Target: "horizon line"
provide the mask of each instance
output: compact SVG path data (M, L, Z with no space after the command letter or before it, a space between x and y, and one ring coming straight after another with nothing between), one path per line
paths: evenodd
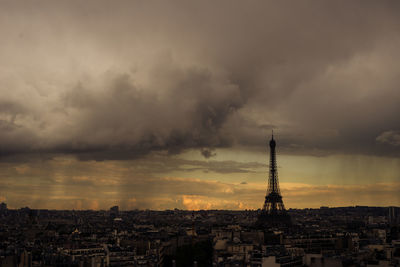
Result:
M153 209L141 209L119 210L119 212L140 211L155 211L159 212L170 211L186 211L190 212L209 211L259 211L263 208L255 209L236 209L238 210L230 209L198 209L194 210L184 209L172 208L174 209L165 209L161 210ZM396 208L400 208L400 206L393 206L395 205L387 206L378 206L358 205L348 206L321 206L318 208L289 208L286 210L301 210L320 209L324 209L347 208L358 208L362 207L375 208L388 208L392 207ZM32 210L36 210L59 211L103 211L108 212L113 206L108 209L56 209L36 208L32 208L25 206L27 207L13 208L8 208L5 210L16 210L14 211L26 209Z

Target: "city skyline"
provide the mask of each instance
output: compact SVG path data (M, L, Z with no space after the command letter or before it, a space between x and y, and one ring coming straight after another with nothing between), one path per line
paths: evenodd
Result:
M117 204L122 210L143 209L228 209L237 210L262 208L268 183L268 143L272 128L277 141L277 156L280 187L286 209L351 206L400 206L400 58L398 50L400 43L400 4L396 2L343 2L321 3L317 1L281 3L269 1L253 3L221 1L217 3L180 1L176 3L121 1L114 3L106 1L86 1L82 3L62 1L21 2L1 1L0 6L0 59L3 64L0 68L0 200L13 209L24 207L51 209L108 209Z

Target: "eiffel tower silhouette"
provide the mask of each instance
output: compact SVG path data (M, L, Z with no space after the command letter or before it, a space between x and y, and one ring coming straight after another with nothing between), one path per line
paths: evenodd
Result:
M276 150L275 152L276 145L276 141L274 140L273 131L272 136L269 143L270 149L270 157L269 172L268 187L263 208L260 214L256 223L257 227L267 227L287 225L291 224L290 216L286 212L283 202L279 187L278 175L277 171Z

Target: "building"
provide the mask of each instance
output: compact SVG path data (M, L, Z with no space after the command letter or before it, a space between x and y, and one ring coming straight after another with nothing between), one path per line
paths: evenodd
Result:
M6 211L7 209L7 204L3 202L1 203L0 204L0 211Z

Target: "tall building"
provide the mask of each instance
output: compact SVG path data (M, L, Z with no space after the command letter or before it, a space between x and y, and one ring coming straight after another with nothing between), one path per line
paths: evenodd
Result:
M3 202L1 203L0 204L0 211L4 211L7 210L7 204Z
M388 218L388 222L392 225L396 225L400 223L400 208L398 207L391 206L387 209L389 210Z
M268 183L268 187L263 208L256 223L257 226L262 228L274 226L290 225L291 222L290 217L287 213L285 209L279 187L276 156L276 150L275 152L276 144L273 134L269 143L270 149L269 176Z
M114 206L112 207L111 207L109 211L110 215L110 217L114 218L119 217L119 208L118 206Z

